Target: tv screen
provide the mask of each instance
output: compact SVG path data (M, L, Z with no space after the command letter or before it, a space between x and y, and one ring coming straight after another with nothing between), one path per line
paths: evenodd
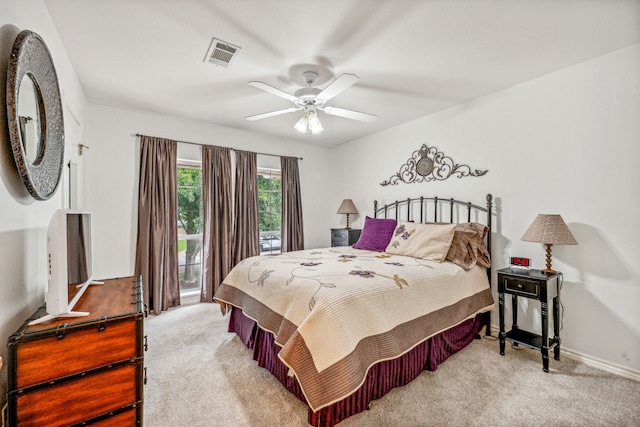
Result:
M80 290L84 291L83 286L88 284L92 276L91 231L91 215L88 213L68 211L66 215L67 276L68 294L68 309L70 312L81 295L78 295Z
M47 315L31 322L32 325L44 322L59 317L77 317L90 315L89 313L72 311L74 307L86 289L92 282L92 253L91 230L91 213L84 211L61 209L55 212L49 224L47 236L47 244L48 284L46 298L46 305Z

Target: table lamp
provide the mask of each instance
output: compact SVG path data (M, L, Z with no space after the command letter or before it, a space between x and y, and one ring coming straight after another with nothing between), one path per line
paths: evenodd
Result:
M522 241L536 242L543 243L546 247L546 269L541 271L552 274L557 272L551 268L551 262L552 258L551 251L552 244L567 245L576 245L578 244L571 232L559 214L538 214L531 225L522 237Z
M337 212L339 214L346 214L346 229L350 229L349 222L349 214L357 214L358 212L352 200L350 199L344 199L341 204Z

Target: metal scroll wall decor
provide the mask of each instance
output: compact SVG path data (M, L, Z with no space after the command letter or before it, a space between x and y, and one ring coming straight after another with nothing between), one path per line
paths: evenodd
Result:
M37 200L47 200L55 194L62 174L64 155L64 134L63 113L56 71L49 51L41 36L31 31L26 30L19 33L15 40L8 64L6 94L8 126L14 160L23 183L31 196Z
M401 166L399 171L388 179L382 182L380 186L395 185L401 182L408 183L416 183L445 180L453 176L459 178L470 176L478 177L486 174L489 170L482 170L476 169L472 171L469 166L457 164L449 157L435 147L429 147L424 143L419 150L414 151L406 163Z

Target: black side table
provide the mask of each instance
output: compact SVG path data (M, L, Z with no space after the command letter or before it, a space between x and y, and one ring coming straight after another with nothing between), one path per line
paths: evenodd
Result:
M331 228L331 247L344 246L350 246L356 243L359 238L361 233L361 229Z
M560 292L562 280L562 273L558 272L552 273L545 273L540 270L513 270L509 268L498 270L499 316L500 330L499 334L500 354L504 356L506 340L513 342L515 346L521 344L534 349L539 349L542 354L543 370L548 373L549 360L548 353L550 349L554 348L554 360L560 360ZM539 300L541 304L541 335L526 331L519 328L517 322L517 296ZM512 295L512 329L505 333L504 314L504 305L505 293ZM548 301L551 297L553 301L553 320L554 334L553 338L548 338Z

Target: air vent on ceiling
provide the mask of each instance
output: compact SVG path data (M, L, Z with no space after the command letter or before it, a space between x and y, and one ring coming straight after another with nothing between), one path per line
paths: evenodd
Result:
M241 49L240 47L231 44L218 39L214 38L210 46L204 61L226 68L233 62Z

